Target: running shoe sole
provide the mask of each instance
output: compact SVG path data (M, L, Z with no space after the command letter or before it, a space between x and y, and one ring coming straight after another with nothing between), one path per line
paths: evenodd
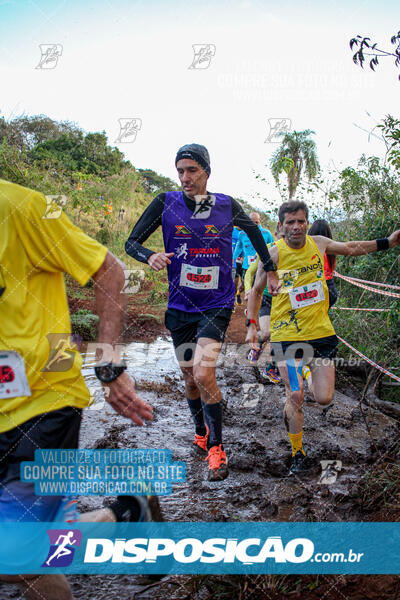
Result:
M208 473L208 481L221 481L227 478L229 474L228 466L224 464L218 469L210 469Z

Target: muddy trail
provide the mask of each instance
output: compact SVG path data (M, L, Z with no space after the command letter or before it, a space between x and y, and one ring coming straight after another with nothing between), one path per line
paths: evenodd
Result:
M98 410L87 410L81 429L81 447L98 448L171 448L174 460L187 461L187 480L185 484L174 485L174 494L160 499L165 519L169 521L229 521L233 520L250 521L350 521L366 520L368 513L364 507L359 484L375 463L395 453L399 430L398 422L378 411L361 409L358 401L338 391L331 405L323 409L313 401L311 394L306 394L305 409L305 447L311 462L311 471L300 476L288 476L290 446L283 422L284 386L259 383L260 379L256 368L250 365L239 369L224 366L217 369L217 376L224 399L224 442L229 461L230 476L223 482L207 482L207 465L203 456L192 450L193 428L184 394L184 383L179 373L172 371L173 358L172 354L158 361L159 376L153 375L153 380L137 378L137 386L141 396L154 407L154 421L141 428L133 426L105 405L105 414ZM341 460L342 469L335 483L328 486L319 483L321 472L320 460ZM160 340L157 348L161 354L168 351L166 343ZM222 358L227 363L229 356L222 350ZM99 503L95 497L90 503L90 507ZM89 504L86 497L82 502Z
M164 334L150 344L134 342L127 347L128 372L135 377L140 395L154 407L154 421L140 428L129 423L104 403L89 360L83 370L87 383L95 397L95 404L84 412L80 441L80 448L170 448L174 459L187 462L187 482L173 486L173 494L160 499L164 520L170 521L398 521L400 517L399 462L399 421L376 410L360 405L358 391L339 375L338 388L331 406L322 409L314 402L310 393L306 391L304 433L305 445L312 467L307 474L288 476L290 446L283 423L284 387L263 380L258 369L248 363L237 363L237 333L242 326L236 318L220 356L217 377L224 399L224 443L229 461L230 476L223 482L207 482L207 462L192 449L193 428L184 394L184 384L169 340ZM127 575L111 576L82 576L69 577L76 600L130 599L247 599L338 598L359 600L400 598L400 578L396 576L336 576L330 575L284 576L168 576L159 581ZM320 482L321 470L320 460L341 460L342 468L335 483L327 486ZM81 497L78 505L82 511L101 507L102 499L98 497ZM20 597L15 587L3 585L0 589L0 599Z
M132 426L106 406L103 411L87 410L81 431L81 446L96 448L171 448L174 460L187 461L187 483L174 486L173 495L160 498L164 519L168 521L398 521L400 514L399 507L375 498L382 490L383 464L399 463L399 422L373 409L361 408L356 393L336 391L333 403L323 410L313 401L310 393L306 394L305 411L305 443L312 466L310 472L301 476L288 476L290 449L282 417L285 388L262 381L259 370L249 364L238 367L235 363L237 347L228 343L222 350L217 375L225 402L224 415L224 440L229 460L230 475L224 482L207 482L207 462L192 449L193 429L184 395L184 385L169 341L162 338L150 345L134 344L129 349L131 365L136 364L135 374L140 395L154 407L154 421L141 428ZM94 599L118 597L123 584L126 598L275 598L336 598L339 592L345 598L400 598L399 578L391 576L375 577L378 587L371 587L372 576L312 576L206 577L170 576L159 582L141 581L134 577L122 576L117 579L105 576L107 596L97 591ZM320 461L325 459L342 460L342 469L334 485L320 484L321 467ZM85 510L100 506L99 498L81 498L81 509ZM86 598L87 586L79 596L82 578L76 577L76 598ZM375 492L371 492L370 474L375 476ZM216 597L215 588L223 591ZM115 597L109 594L115 588ZM241 593L241 585L247 588Z
M207 462L192 449L193 429L184 395L184 386L169 343L161 339L152 345L153 352L143 355L143 345L132 345L137 364L141 354L143 366L136 366L137 386L142 397L153 405L155 421L140 428L132 426L105 407L105 415L94 410L86 411L81 434L81 446L97 448L172 448L174 460L185 460L187 465L187 483L174 486L173 495L160 498L164 519L170 521L360 521L370 520L391 521L399 520L400 512L388 504L373 502L367 483L370 473L381 476L383 463L398 462L398 444L399 425L397 421L373 409L362 409L357 398L338 391L331 406L321 410L307 392L305 406L305 440L312 467L308 474L300 476L288 476L290 449L282 418L284 399L284 386L260 382L259 371L251 365L236 367L229 343L222 351L217 376L225 402L224 415L224 440L229 460L230 476L223 482L207 482ZM121 578L103 577L107 583L107 596L97 592L95 599L118 597L120 586L124 586L126 598L252 598L337 598L400 598L400 579L392 576L375 577L378 587L371 587L372 576L310 576L206 577L170 576L159 582L142 582L135 577L121 576ZM324 485L319 482L321 471L320 460L333 459L342 461L342 469L334 485ZM85 510L99 506L99 498L81 498L81 508ZM88 588L83 585L83 593L76 592L76 598L84 598ZM73 578L78 588L82 583L82 578ZM241 593L241 585L247 590ZM114 589L115 597L109 594Z

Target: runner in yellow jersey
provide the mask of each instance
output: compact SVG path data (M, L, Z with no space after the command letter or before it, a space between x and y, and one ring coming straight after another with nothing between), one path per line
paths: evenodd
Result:
M93 277L99 323L98 341L103 353L95 369L96 376L102 382L107 400L116 411L139 425L152 418L152 408L137 395L133 381L127 373L115 349L120 339L126 297L121 293L125 278L122 264L106 248L74 226L63 211L48 211L48 202L43 194L0 179L0 526L6 522L70 522L74 521L101 522L151 520L151 507L146 497L120 496L108 507L79 515L75 509L76 501L70 497L36 494L35 483L20 480L20 468L22 461L34 461L36 450L77 449L83 408L89 404L90 396L81 372L82 358L72 336L64 276L66 272L83 286ZM0 580L19 584L27 598L45 600L72 600L72 594L65 576L52 571L46 576L0 574ZM24 547L18 549L18 561L8 565L25 573L35 547L35 532L28 528ZM12 550L16 543L12 536L7 541L7 549Z
M308 236L308 207L304 202L292 201L283 203L279 210L279 222L283 237L269 251L277 270L282 287L279 294L273 298L271 314L271 349L279 366L279 370L286 387L286 401L284 409L284 420L292 448L291 473L303 471L307 465L302 441L303 435L303 412L304 388L300 365L294 360L302 357L302 364L309 363L313 380L313 393L316 401L324 407L333 400L335 381L334 359L336 355L338 341L328 315L329 303L329 293L324 274L324 253L348 256L359 256L380 250L392 248L400 243L400 229L386 238L378 240L338 242L322 236ZM248 302L248 317L250 321L246 341L257 347L257 330L255 324L255 316L258 312L266 282L266 274L258 269L255 283Z

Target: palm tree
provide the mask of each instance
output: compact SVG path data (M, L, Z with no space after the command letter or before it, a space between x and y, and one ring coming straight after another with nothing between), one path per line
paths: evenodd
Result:
M304 168L309 181L315 179L320 169L320 167L316 152L316 143L308 137L316 132L308 129L300 132L295 131L286 133L282 141L281 145L272 156L270 162L271 171L277 183L283 170L287 173L288 183L289 200L293 199Z

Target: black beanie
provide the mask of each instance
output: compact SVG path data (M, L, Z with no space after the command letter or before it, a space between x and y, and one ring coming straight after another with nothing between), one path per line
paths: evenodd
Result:
M202 145L193 143L194 144L187 144L183 146L178 150L175 161L175 167L179 160L186 158L196 161L204 170L209 177L211 172L210 163L210 157L208 151L206 147Z

